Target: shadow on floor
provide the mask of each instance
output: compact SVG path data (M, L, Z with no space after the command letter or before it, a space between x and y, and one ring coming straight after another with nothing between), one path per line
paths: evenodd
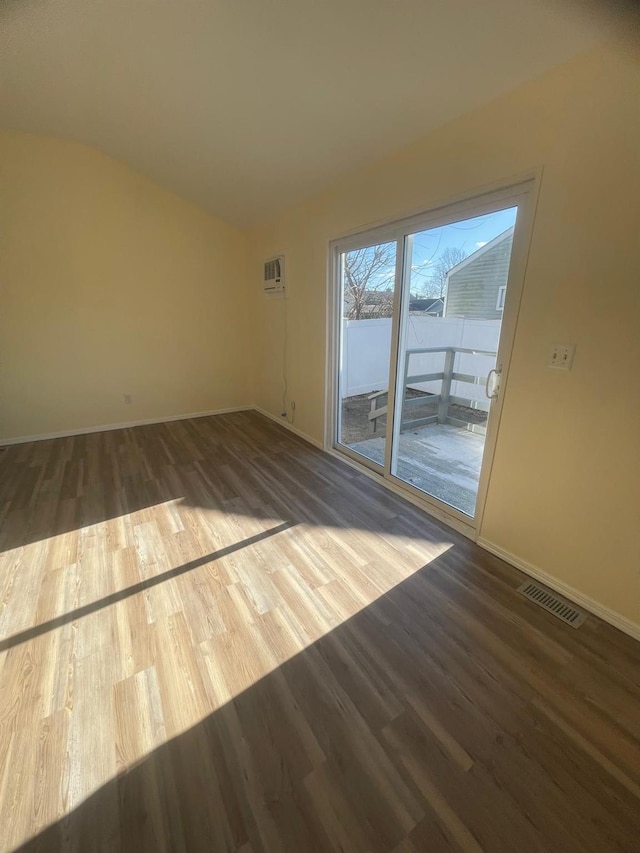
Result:
M10 467L13 491L3 483L4 540L20 545L181 496L186 505L274 520L271 528L132 585L7 639L3 648L11 648L301 523L401 533L408 538L454 541L456 545L300 652L306 628L282 607L278 623L271 612L253 616L239 663L231 643L227 673L267 660L252 686L227 684L223 695L219 680L209 675L210 707L219 707L192 728L139 757L135 748L140 715L126 713L113 747L124 770L56 823L18 848L25 853L143 852L292 851L393 851L404 840L403 852L458 850L596 852L631 849L640 829L639 810L625 771L624 692L616 692L616 719L608 715L608 671L625 649L628 696L637 690L638 657L607 626L608 655L597 650L598 632L583 626L579 635L515 594L520 574L434 522L376 484L250 412L85 437L79 456L70 444L18 448ZM546 705L557 695L584 714L606 745L609 765ZM47 500L56 501L55 484L71 491L65 498L79 515L46 515ZM571 652L573 673L588 673L601 660L600 676L568 688L564 661ZM35 814L48 782L32 779ZM20 479L21 463L39 472L33 481ZM52 776L52 768L42 764L43 779ZM64 785L66 767L54 768Z
M143 579L137 583L118 590L108 595L68 611L61 615L0 640L0 653L90 615L150 589L163 583L192 571L200 567L214 562L263 541L272 536L292 528L295 524L286 522L265 531L171 569Z
M253 411L228 414L11 446L0 454L0 553L128 515L168 502L176 502L178 512L194 507L238 514L260 519L353 528L378 529L384 522L383 516L372 517L367 498L375 491L377 504L388 507L387 517L405 513L407 505L364 476ZM347 494L353 482L358 487Z
M563 674L554 665L553 650L535 644L535 628L548 624L555 639L576 642L569 630L518 597L508 582L467 566L453 550L419 571L304 650L288 654L295 640L262 616L256 623L255 655L274 659L274 669L186 732L159 747L96 792L71 813L19 848L20 853L111 851L210 853L221 851L293 851L391 852L404 840L409 851L595 851L631 850L640 826L634 795L540 709L529 703L537 671L545 670L545 685L551 694L561 689ZM524 621L514 634L513 612ZM613 738L616 724L611 720L607 737ZM125 737L135 743L134 728Z

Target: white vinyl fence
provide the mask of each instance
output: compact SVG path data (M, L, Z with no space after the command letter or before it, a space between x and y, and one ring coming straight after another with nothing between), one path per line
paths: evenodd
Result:
M391 342L391 318L346 321L344 330L343 353L343 396L348 397L387 389L389 378L389 361ZM449 347L497 352L501 320L470 320L450 318L409 316L406 349ZM486 377L490 369L495 366L495 357L456 353L454 372ZM445 352L415 354L410 357L409 376L442 372L444 365ZM450 394L474 400L486 400L484 386L453 381ZM435 381L410 385L421 390L439 394L441 382Z

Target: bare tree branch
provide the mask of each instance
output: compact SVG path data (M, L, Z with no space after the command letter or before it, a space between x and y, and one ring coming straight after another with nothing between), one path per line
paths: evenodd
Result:
M344 319L359 319L375 317L388 317L392 316L395 269L395 243L387 243L346 252L344 262Z
M444 298L448 272L467 257L467 253L463 249L456 247L446 247L437 257L435 263L422 265L411 272L414 277L425 276L425 280L414 287L422 296Z

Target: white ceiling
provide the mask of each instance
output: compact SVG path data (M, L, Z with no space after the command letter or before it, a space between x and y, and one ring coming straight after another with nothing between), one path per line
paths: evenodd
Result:
M247 227L263 220L340 178L351 169L376 159L594 45L594 22L557 0L0 0L0 127L51 134L94 145L228 221Z

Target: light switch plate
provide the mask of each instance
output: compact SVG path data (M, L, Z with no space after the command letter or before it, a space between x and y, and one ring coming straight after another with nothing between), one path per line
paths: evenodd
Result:
M574 358L576 346L573 344L552 344L549 351L548 366L558 369L570 370L572 366Z

